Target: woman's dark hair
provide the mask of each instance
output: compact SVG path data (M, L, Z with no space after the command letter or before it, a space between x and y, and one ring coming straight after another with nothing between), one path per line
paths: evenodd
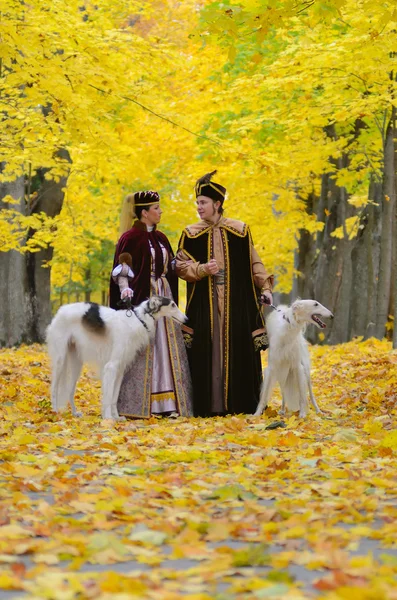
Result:
M135 214L138 220L140 220L142 215L142 211L144 210L148 211L150 208L151 204L144 206L135 206Z

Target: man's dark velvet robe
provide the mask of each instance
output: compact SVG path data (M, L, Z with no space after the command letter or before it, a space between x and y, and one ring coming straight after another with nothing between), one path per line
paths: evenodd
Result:
M159 251L159 242L164 246L168 253L168 271L166 277L170 285L174 300L178 303L178 282L177 277L174 271L171 267L171 262L174 257L173 251L167 238L163 233L155 229L150 232L147 231L146 226L138 220L134 223L133 227L121 236L116 247L113 268L117 267L119 257L121 253L126 252L130 253L132 260L132 269L134 273L134 277L131 283L131 288L134 293L132 300L132 304L136 306L151 296L150 284L151 276L151 263L152 257L149 242ZM109 301L110 307L117 310L123 308L117 305L120 300L120 295L119 286L115 283L111 277L110 284ZM156 260L156 273L157 277L161 276L163 266L161 254L159 254L160 260Z
M223 347L223 369L224 375L223 398L223 413L254 413L258 404L262 375L260 351L255 348L254 340L255 332L264 331L264 323L258 307L258 296L261 291L256 289L253 280L250 250L250 236L247 228L243 235L228 228L224 235L225 279L225 331ZM187 349L193 384L193 402L195 416L211 416L212 392L212 356L213 306L212 295L213 277L205 277L193 283L187 282L187 305L188 327L193 330ZM189 236L187 229L182 235L179 247L195 262L206 263L211 259L211 240L212 230L210 228L194 236Z

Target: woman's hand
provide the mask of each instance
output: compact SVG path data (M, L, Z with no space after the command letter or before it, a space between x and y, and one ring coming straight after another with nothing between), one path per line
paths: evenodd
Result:
M134 293L132 292L134 291L129 288L126 288L122 290L121 295L121 300L123 300L126 298L132 298Z

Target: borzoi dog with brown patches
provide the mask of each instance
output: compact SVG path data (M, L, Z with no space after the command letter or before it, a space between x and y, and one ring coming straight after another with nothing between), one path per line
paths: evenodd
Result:
M107 419L125 419L117 414L117 401L122 380L126 367L133 362L138 352L149 344L155 333L155 325L157 320L163 317L170 317L183 324L188 319L178 308L174 301L164 297L154 296L132 309L118 311L93 303L77 303L61 306L47 330L47 343L52 365L52 376L51 397L53 410L57 412L65 408L69 401L74 416L82 416L76 410L74 399L76 385L84 362L93 363L99 367L102 389L102 418Z
M266 318L266 324L269 342L268 366L264 372L264 379L261 390L260 399L255 415L259 417L267 406L274 386L278 382L280 386L282 395L282 407L281 411L284 415L286 409L292 412L298 411L301 418L306 416L308 407L307 396L308 391L313 406L317 413L321 412L313 394L310 375L310 359L308 345L303 334L308 324L313 324L322 329L326 327L319 317L333 318L333 314L321 304L313 300L297 300L289 307L281 305Z

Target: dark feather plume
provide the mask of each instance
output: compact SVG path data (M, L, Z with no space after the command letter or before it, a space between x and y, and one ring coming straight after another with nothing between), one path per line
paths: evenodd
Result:
M196 185L197 186L204 184L208 184L211 180L213 176L217 173L217 170L215 170L211 172L206 174L197 180Z

